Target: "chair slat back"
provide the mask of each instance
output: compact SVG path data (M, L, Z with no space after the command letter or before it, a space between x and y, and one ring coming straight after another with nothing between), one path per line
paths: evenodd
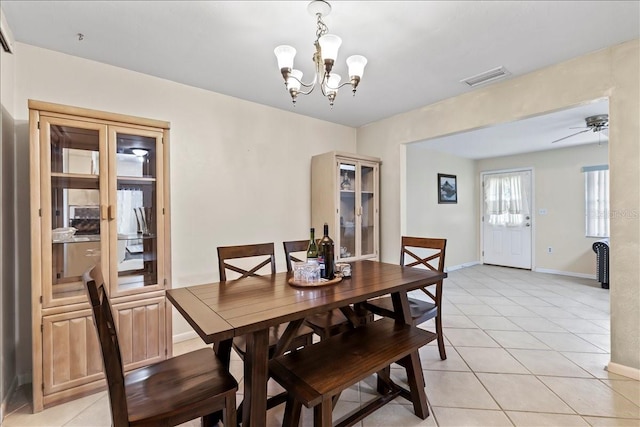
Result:
M309 240L299 240L297 241L287 241L283 242L286 264L287 262L287 271L291 273L293 269L292 264L294 262L300 262L305 260L301 259L292 254L299 252L306 252L308 248L309 244Z
M103 361L108 387L113 423L117 427L129 425L128 412L125 389L123 365L119 345L117 332L104 282L103 276L99 265L84 273L83 280L92 309L94 322L100 343Z
M260 276L257 273L260 269L270 264L271 275L276 273L274 243L264 243L260 244L240 245L235 246L217 247L218 256L220 281L227 281L227 269L240 274L239 279L252 276ZM229 260L236 260L244 258L257 257L267 257L252 268L240 267L226 262Z
M433 271L444 272L445 259L446 239L434 238L429 238L402 236L402 244L400 258L400 264L412 267L420 265ZM425 256L420 254L416 254L417 249L425 249L430 250L430 254ZM412 258L405 262L405 254Z

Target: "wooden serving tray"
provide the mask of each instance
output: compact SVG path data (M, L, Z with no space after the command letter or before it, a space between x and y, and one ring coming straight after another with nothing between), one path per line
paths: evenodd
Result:
M287 281L290 285L298 287L319 287L331 285L336 284L342 281L342 277L337 276L333 279L329 280L324 279L320 279L320 281L316 282L298 282L291 278Z

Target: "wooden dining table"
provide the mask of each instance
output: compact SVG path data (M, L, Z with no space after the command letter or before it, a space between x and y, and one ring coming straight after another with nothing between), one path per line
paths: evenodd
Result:
M242 426L262 426L266 425L268 365L268 335L270 327L289 322L293 326L281 340L288 340L305 318L312 315L355 305L380 296L390 294L399 302L396 320L412 324L406 292L434 284L447 277L444 273L368 260L351 262L352 275L335 284L303 287L288 284L292 274L284 272L266 276L256 276L235 280L170 289L166 296L206 344L214 344L220 357L227 363L232 338L244 336L246 340L246 352L244 362L244 394L242 418ZM422 387L418 401L413 403L416 414L428 414L425 391ZM275 351L282 354L282 347Z

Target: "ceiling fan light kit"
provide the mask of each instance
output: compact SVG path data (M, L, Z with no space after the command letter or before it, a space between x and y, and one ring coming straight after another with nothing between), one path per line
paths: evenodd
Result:
M309 83L304 83L302 79L303 75L302 71L292 68L297 49L287 45L277 46L274 51L286 88L290 94L294 107L299 95L309 95L319 84L322 95L328 98L330 106L333 106L338 90L345 85L351 85L354 97L358 85L363 75L367 60L363 55L353 55L347 58L346 62L349 70L349 81L340 84L341 76L331 72L337 58L339 48L342 42L341 38L332 34L328 34L328 28L321 18L331 13L331 5L325 0L314 0L309 3L308 8L309 13L316 17L317 23L315 50L313 57L315 72L313 80Z
M551 142L555 143L569 138L583 133L591 131L597 133L608 130L608 114L600 114L598 115L590 116L585 118L586 128L583 130L559 139Z

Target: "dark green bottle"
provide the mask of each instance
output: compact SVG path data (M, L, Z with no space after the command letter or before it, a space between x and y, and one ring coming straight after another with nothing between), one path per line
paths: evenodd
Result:
M330 280L335 277L334 245L333 240L329 237L328 232L328 225L326 222L324 225L323 236L319 244L320 246L319 251L323 260L324 264L324 269L321 265L321 277L325 279Z
M312 226L312 228L310 228L310 238L306 254L307 260L308 261L318 261L318 246L315 239L315 230Z

